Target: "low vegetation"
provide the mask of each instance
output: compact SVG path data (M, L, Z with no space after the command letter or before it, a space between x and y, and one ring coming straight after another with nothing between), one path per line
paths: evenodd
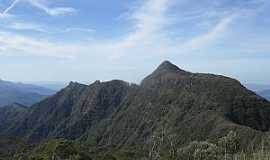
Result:
M13 159L20 160L91 160L91 159L78 142L62 139L56 139L54 140L50 140L46 142L40 144L33 148L29 147L24 149L16 154Z
M266 142L264 142L255 150L241 150L240 137L236 133L231 131L225 136L211 142L207 141L195 141L185 146L179 147L173 139L173 136L166 136L164 133L153 137L151 141L143 147L139 146L127 147L119 148L115 146L110 146L98 148L99 147L92 148L75 141L60 139L49 140L35 146L29 146L17 152L12 159L17 160L270 160L270 151Z

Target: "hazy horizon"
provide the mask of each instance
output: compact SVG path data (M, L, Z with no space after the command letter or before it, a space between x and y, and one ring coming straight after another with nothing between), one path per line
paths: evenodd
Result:
M104 81L114 79L120 79L130 82L139 83L145 76L149 74L164 60L169 60L181 68L192 72L213 73L235 78L244 83L270 84L270 72L269 68L270 60L270 33L269 29L270 25L270 1L264 0L220 0L216 1L210 0L201 1L189 0L144 0L108 1L102 0L98 1L32 0L2 0L0 6L0 78L8 81L27 82L63 82L76 81L85 83L100 80Z

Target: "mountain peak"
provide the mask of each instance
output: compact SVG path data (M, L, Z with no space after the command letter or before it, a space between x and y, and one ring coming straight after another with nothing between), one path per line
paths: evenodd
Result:
M185 74L190 73L186 71L179 68L179 67L167 60L166 60L162 62L153 73L153 74L168 73L172 72L177 73Z
M70 91L79 90L83 89L87 87L88 86L77 82L75 82L71 81L64 89L63 87L63 91L68 91L69 90Z
M72 81L67 85L71 87L79 86L84 85L77 82Z
M178 79L180 77L189 75L192 73L181 69L177 66L169 61L165 60L167 61L162 62L153 73L146 77L141 83L142 86L150 86L157 83L159 84L159 83L162 78L164 83L166 79Z
M181 69L169 61L167 60L166 60L160 64L156 70L156 71L163 70L167 70L174 71L172 70L177 71Z

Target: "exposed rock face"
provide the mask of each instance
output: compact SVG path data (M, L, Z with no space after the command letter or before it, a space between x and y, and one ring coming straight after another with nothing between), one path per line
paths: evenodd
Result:
M239 132L244 140L249 140L248 143L258 140L269 130L270 124L270 103L245 88L236 80L226 77L218 75L193 73L182 70L170 62L165 61L151 74L144 79L140 85L131 85L125 82L117 80L106 82L101 82L97 81L89 86L72 82L69 86L59 92L55 95L45 100L30 107L20 120L10 121L4 125L12 126L7 130L3 128L0 133L6 135L22 136L35 141L53 137L59 137L71 139L80 139L90 144L97 145L115 145L120 146L138 144L143 144L149 140L152 136L161 132L166 131L166 135L174 137L179 144L184 144L194 140L203 140L222 136L232 129Z

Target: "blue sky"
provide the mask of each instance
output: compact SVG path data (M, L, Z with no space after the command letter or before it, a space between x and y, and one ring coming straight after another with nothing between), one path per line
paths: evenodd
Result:
M76 81L89 83L97 79L101 80L120 79L137 83L160 63L164 60L169 60L178 65L180 68L194 72L207 72L226 75L238 79L244 83L270 83L270 4L269 0L132 0L75 0L0 0L0 78L15 81Z

